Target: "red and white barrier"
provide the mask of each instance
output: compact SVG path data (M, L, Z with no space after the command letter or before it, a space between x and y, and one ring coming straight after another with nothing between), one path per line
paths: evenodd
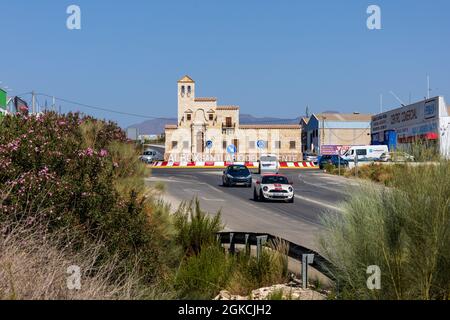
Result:
M184 168L182 169L188 168L219 169L225 168L231 165L244 165L251 169L255 169L258 168L259 164L258 162L176 162L161 161L148 165L152 168L160 169L167 168L167 169ZM318 167L312 162L280 162L279 165L280 169L317 169Z

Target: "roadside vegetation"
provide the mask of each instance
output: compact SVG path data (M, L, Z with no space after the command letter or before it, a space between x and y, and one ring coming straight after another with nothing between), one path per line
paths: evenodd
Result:
M344 214L338 217L330 215L324 221L328 231L321 239L322 251L333 266L330 271L336 279L335 294L338 299L450 299L450 161L440 161L437 165L411 166L382 166L359 168L359 174L367 175L373 180L389 181L389 187L381 187L377 184L366 183L352 193L348 201L343 205ZM381 268L381 290L369 290L367 284L367 268L374 265ZM373 169L386 168L389 179L379 179L380 173L373 174Z
M220 214L210 215L202 211L197 201L183 204L173 215L170 206L157 197L164 188L161 184L154 189L147 188L144 179L150 172L138 159L138 151L133 143L127 141L123 132L116 124L74 114L61 115L49 112L39 116L7 116L2 119L0 132L0 299L210 299L227 287L234 293L248 292L259 287L283 280L287 273L282 252L275 250L264 251L260 261L248 254L230 255L217 243L216 233L223 229ZM82 273L81 289L73 291L67 289L67 268L74 265L79 266Z

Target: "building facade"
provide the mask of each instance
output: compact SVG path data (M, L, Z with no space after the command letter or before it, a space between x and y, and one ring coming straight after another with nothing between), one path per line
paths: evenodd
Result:
M398 148L407 149L410 144L417 142L423 143L428 147L435 147L444 156L448 158L450 155L449 149L450 143L450 111L443 97L439 96L395 109L374 116L372 120L371 131L373 144L384 145L388 145L392 151Z
M301 119L303 152L317 154L336 154L345 150L352 146L365 145L369 145L371 141L370 131L372 115L355 113L353 114L327 113L321 114L314 114L309 118L305 118Z
M167 125L165 129L166 143L165 160L174 162L193 161L257 161L261 155L270 154L277 155L281 161L302 161L301 132L300 125L284 124L275 124L265 125L257 124L241 125L239 121L240 107L231 105L218 105L217 98L196 96L196 82L188 76L184 76L178 83L178 123L173 125Z

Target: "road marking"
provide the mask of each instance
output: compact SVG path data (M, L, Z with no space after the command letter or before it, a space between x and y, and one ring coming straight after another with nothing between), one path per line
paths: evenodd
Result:
M334 188L328 187L322 184L316 184L308 182L304 180L302 180L301 183L319 188L320 188L335 192L345 195L347 194L347 193L336 188Z
M194 189L183 189L183 191L188 193L189 192L199 192L202 190Z
M221 199L210 199L205 197L201 197L201 199L205 200L203 201L208 201L221 202L225 202L225 200Z
M152 178L146 178L145 180L149 182L164 182L177 183L192 184L192 182L180 180L168 178L150 177Z
M314 200L310 198L305 197L303 196L295 195L295 198L312 203L334 210L343 212L344 211L340 208L334 205L325 203L320 201Z

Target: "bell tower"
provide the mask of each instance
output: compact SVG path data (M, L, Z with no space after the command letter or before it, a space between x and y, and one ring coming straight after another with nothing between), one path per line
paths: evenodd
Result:
M186 116L185 113L188 110L194 111L195 97L195 81L187 75L186 75L178 81L178 124L182 124L183 120L186 121L187 120L183 118Z

